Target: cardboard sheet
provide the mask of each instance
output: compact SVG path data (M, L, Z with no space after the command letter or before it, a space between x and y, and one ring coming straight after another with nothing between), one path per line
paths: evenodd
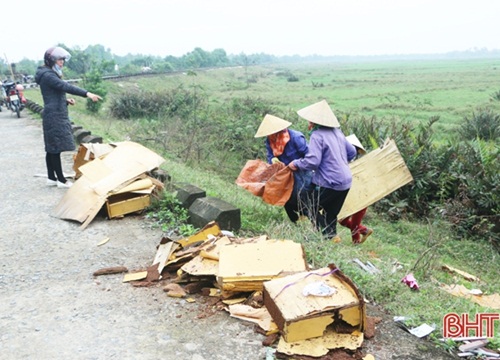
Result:
M453 285L446 285L444 284L440 286L442 289L451 294L458 297L463 297L484 307L493 309L500 310L500 294L496 293L488 295L475 295L468 289L465 286L457 284Z
M353 177L353 183L342 208L337 219L343 219L371 205L403 186L414 180L402 157L398 149L394 140L387 140L383 147L373 150L359 159L351 163L350 166Z
M277 351L289 355L303 355L315 357L320 357L325 355L332 349L341 348L353 350L357 349L362 345L364 338L363 333L357 332L350 334L339 334L329 330L323 335L325 336L290 343L286 342L282 336L278 344Z
M248 305L240 304L234 304L229 306L229 310L231 317L232 317L258 324L261 328L267 332L272 331L277 331L278 329L276 325L272 320L271 316L265 307L259 308L254 308Z
M114 191L118 191L138 179L143 178L146 172L159 167L165 161L162 157L138 143L128 141L116 143L116 147L101 160L97 158L79 168L82 175L65 194L53 211L53 215L63 219L74 220L82 223L83 230L92 220L103 206L109 194Z
M301 244L288 240L268 240L255 243L233 244L224 246L220 249L219 270L217 280L224 290L235 291L245 291L262 290L262 282L274 278L308 270L304 250Z
M124 193L128 192L141 193L150 193L154 190L154 186L152 181L149 177L147 178L141 179L133 182L117 191L112 193L115 194Z

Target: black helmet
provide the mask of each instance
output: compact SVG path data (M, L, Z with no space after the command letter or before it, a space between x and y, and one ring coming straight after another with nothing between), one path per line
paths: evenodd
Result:
M60 47L51 47L45 52L44 57L44 62L46 66L52 67L58 59L63 59L67 62L71 57L71 56L68 51Z

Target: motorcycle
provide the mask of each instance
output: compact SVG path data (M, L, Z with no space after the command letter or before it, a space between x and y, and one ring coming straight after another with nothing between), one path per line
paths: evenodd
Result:
M16 113L18 118L21 117L20 113L24 108L27 101L24 96L24 88L21 84L17 84L12 81L8 81L1 84L5 92L5 96L4 101L5 106L13 112Z

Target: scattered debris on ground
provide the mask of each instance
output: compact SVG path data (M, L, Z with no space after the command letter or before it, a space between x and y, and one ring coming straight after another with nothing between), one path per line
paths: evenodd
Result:
M470 274L464 271L445 264L442 267L443 270L455 275L454 280L458 282L461 278L475 285L473 286L479 286L470 289L464 285L456 283L454 284L448 284L440 283L438 284L441 289L454 296L466 298L473 302L485 307L500 310L500 293L489 294L485 294L479 287L486 284L478 277Z
M487 360L500 359L500 348L495 351L487 348L488 340L486 337L458 337L456 338L444 338L440 339L441 342L445 342L449 345L453 345L453 346L458 348L457 356L460 358L471 358L478 359L478 358Z
M303 246L290 240L268 239L266 235L250 238L239 238L221 230L217 222L212 222L191 237L176 240L166 237L162 238L150 267L124 274L123 281L136 286L162 286L167 296L199 304L198 319L209 317L217 311L227 311L231 317L255 324L255 331L266 336L262 346L273 347L276 358L307 358L311 357L324 359L341 358L343 353L348 358L364 359L361 349L365 338L374 336L376 320L367 316L365 302L354 283L333 264L321 269L310 269L306 261Z

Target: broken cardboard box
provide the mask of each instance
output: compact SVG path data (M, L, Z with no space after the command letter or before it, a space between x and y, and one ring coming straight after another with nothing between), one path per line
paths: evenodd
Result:
M264 304L278 326L286 342L294 342L323 336L327 328L331 329L340 334L350 334L356 332L363 332L366 321L365 303L363 298L352 281L347 277L334 265L330 263L329 267L311 271L298 273L264 282L263 287Z
M82 229L88 225L101 209L111 195L119 193L124 188L130 185L137 187L133 183L147 178L147 172L159 167L165 161L162 157L138 143L127 141L114 144L114 149L101 159L98 157L77 168L82 174L68 190L53 211L53 215L63 219L74 220L82 223ZM132 191L136 193L152 191L150 187ZM129 204L123 206L119 212L123 213L131 209ZM137 203L131 208L136 212ZM129 195L133 197L141 197L141 195ZM128 200L121 198L118 202ZM117 217L117 212L113 213Z
M94 160L96 158L103 158L110 152L115 148L112 144L88 143L83 143L79 145L76 153L73 157L73 169L75 172L75 179L78 179L82 174L79 169L83 165L90 161Z

